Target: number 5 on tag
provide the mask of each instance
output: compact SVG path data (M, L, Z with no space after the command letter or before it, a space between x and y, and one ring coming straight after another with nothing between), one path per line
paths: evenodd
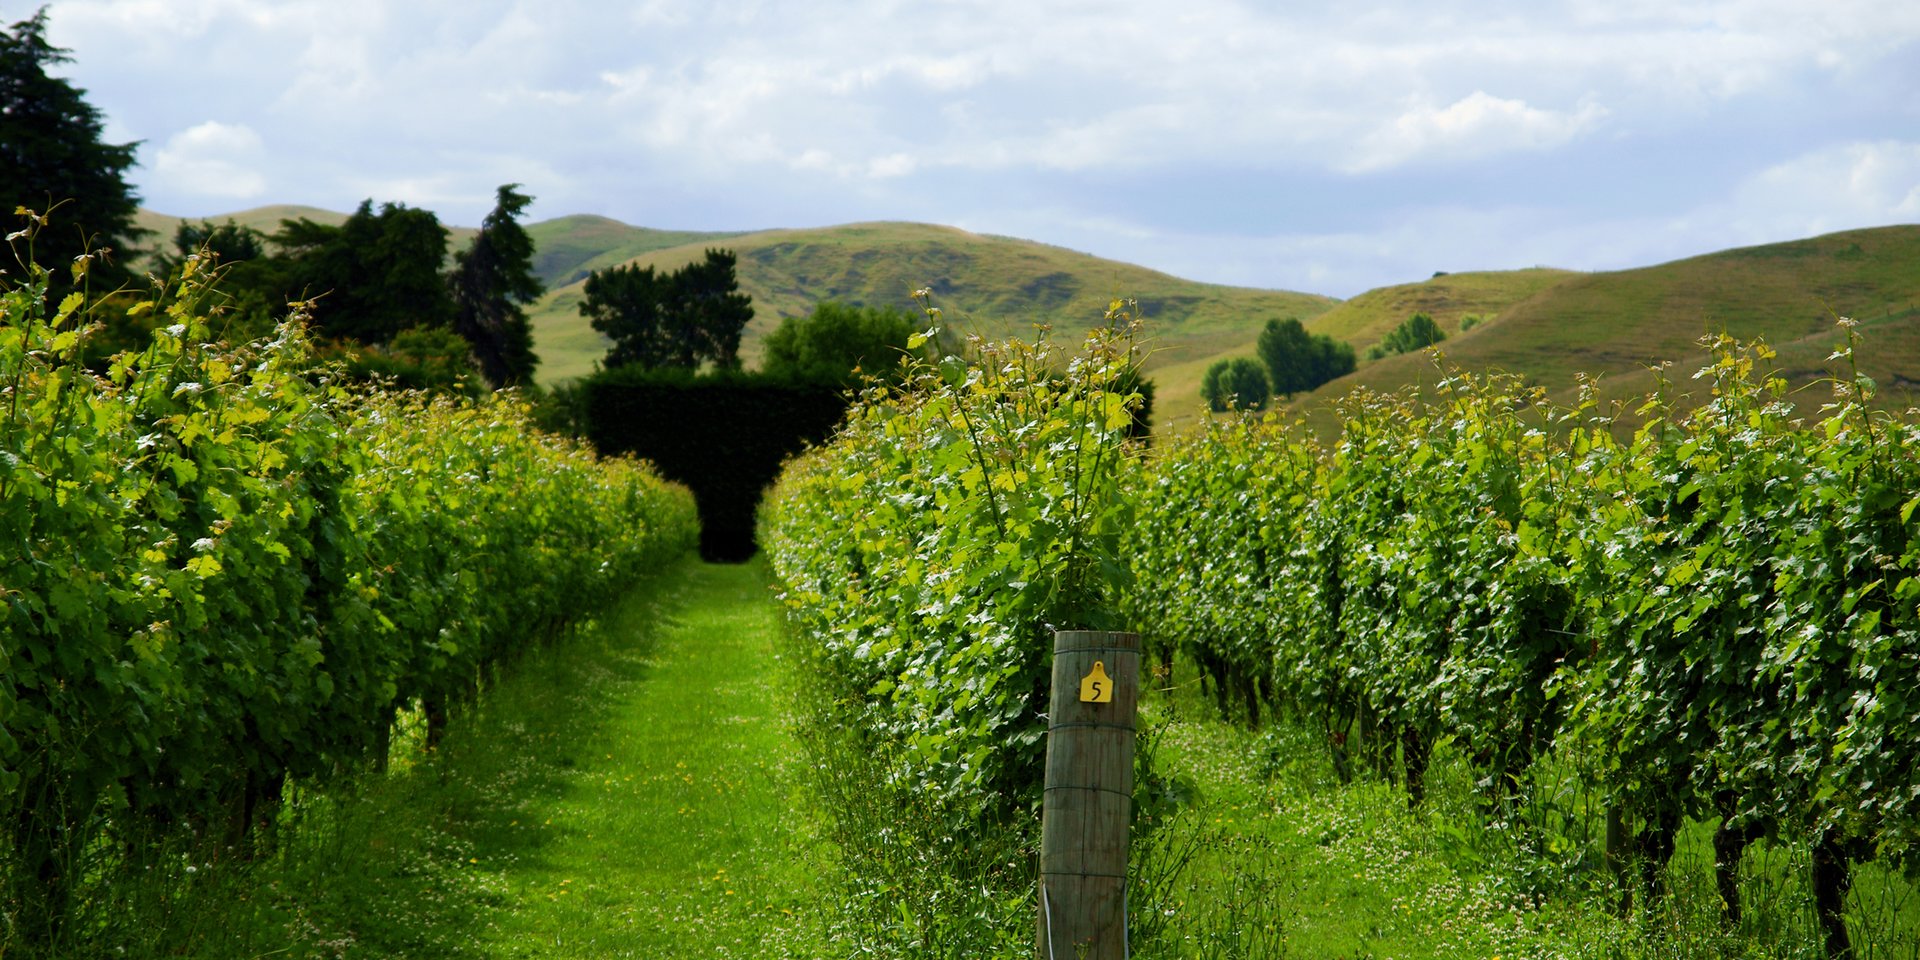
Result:
M1091 671L1081 680L1079 700L1083 702L1098 703L1108 703L1112 701L1113 693L1113 681L1104 670L1104 661L1095 661Z

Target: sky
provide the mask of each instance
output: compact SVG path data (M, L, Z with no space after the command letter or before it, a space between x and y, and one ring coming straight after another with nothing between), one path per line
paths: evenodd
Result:
M195 218L283 202L349 211L364 198L432 209L448 224L476 226L505 182L534 195L530 220L588 212L659 229L740 230L907 219L1035 240L1205 281L1345 296L1446 271L1552 266L1605 271L1857 227L1920 222L1920 2L1845 0L1254 3L1225 0L726 0L536 0L51 0L48 37L74 57L62 70L105 116L108 142L140 142L133 182L148 209ZM38 6L0 0L0 22L23 20Z

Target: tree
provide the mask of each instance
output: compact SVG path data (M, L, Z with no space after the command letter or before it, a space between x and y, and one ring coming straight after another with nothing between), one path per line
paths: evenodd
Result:
M1357 367L1356 355L1352 345L1324 334L1318 334L1313 338L1315 381L1308 389L1314 389L1321 385L1354 372Z
M457 308L440 270L446 259L449 235L432 212L388 202L375 214L369 198L339 227L320 224L306 218L282 221L282 228L271 238L288 261L286 280L291 295L304 299L319 297L313 313L314 325L328 335L373 344L386 343L403 330L416 326L433 327L451 324Z
M857 371L880 374L896 367L899 357L908 350L909 339L918 331L915 319L902 310L888 307L857 307L829 301L818 303L808 316L785 318L763 341L762 371L769 375L813 382L851 384Z
M1312 364L1314 359L1312 339L1297 318L1269 319L1259 336L1256 345L1256 354L1265 365L1273 392L1284 397L1312 389Z
M1324 334L1310 335L1296 318L1269 320L1257 341L1256 352L1265 366L1273 393L1284 397L1310 390L1355 370L1355 357L1351 346Z
M739 368L738 347L744 328L754 315L749 296L739 293L735 275L736 257L729 251L708 249L704 260L690 265L672 275L673 311L678 320L678 366L698 366L702 360L711 360L720 369Z
M495 205L469 248L456 254L449 285L455 305L454 330L470 343L483 377L493 388L529 383L537 362L530 325L522 306L540 296L545 287L533 272L533 240L517 221L532 198L517 191L519 183L499 186Z
M207 255L221 272L221 280L214 293L223 300L214 309L225 316L226 326L222 332L231 339L243 340L266 334L285 312L287 301L285 262L269 254L266 235L229 219L218 225L204 220L197 224L182 220L173 236L173 251L156 254L155 273L161 277L172 276L189 256ZM144 344L129 342L121 346L136 349Z
M1447 336L1430 315L1424 312L1416 312L1387 335L1376 349L1379 356L1393 355L1414 351L1443 341Z
M165 272L169 272L188 256L204 252L211 253L220 263L257 262L267 257L266 236L259 231L240 224L230 218L218 226L204 219L198 225L184 220L177 226L173 240L175 255L160 254L157 258Z
M608 370L625 366L652 367L664 366L670 350L661 320L664 280L652 267L628 264L590 273L583 286L583 299L579 306L580 313L589 318L591 327L613 341L603 363Z
M125 173L135 162L136 143L113 145L102 143L103 123L99 111L86 102L83 90L46 73L47 66L71 61L66 50L50 45L45 38L47 10L43 6L33 17L0 31L0 217L10 221L18 207L47 215L53 207L50 226L34 235L32 258L54 266L52 296L57 299L74 284L66 265L88 252L116 251L123 260L134 243L147 233L134 223L140 200L125 179ZM131 281L134 275L119 263L91 261L88 284L95 290L111 290Z
M1220 412L1231 410L1258 410L1264 407L1271 394L1266 372L1259 363L1251 358L1240 357L1213 363L1204 374L1201 389L1202 397L1213 411Z
M607 368L625 366L695 368L710 360L719 369L737 369L740 336L753 314L750 298L738 292L734 273L737 258L730 252L708 249L704 260L665 274L633 264L590 273L583 288L584 296L579 309L595 329L613 341L604 362Z

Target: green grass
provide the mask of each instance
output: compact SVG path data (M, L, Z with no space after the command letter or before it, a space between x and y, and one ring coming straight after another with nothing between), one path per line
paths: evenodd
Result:
M499 957L760 957L777 955L810 901L806 822L793 817L789 802L797 753L783 726L782 707L790 698L774 646L778 616L756 566L689 565L678 572L651 649L626 653L577 671L581 683L558 703L511 709L525 724L516 761L498 777L468 818L479 865L495 864L505 906L486 926L484 954ZM522 790L510 782L511 772L537 758L549 764L550 790ZM576 721L598 712L606 717L584 737Z
M1668 875L1672 891L1659 908L1617 915L1618 892L1598 857L1605 812L1572 770L1548 768L1528 805L1488 816L1466 763L1444 747L1436 751L1427 806L1410 811L1404 790L1380 780L1338 781L1320 735L1283 720L1256 733L1218 719L1193 680L1158 691L1143 707L1143 721L1161 730L1155 761L1163 775L1192 784L1191 801L1148 850L1193 846L1185 877L1156 890L1155 908L1167 912L1165 935L1141 957L1512 958L1821 958L1804 845L1755 845L1742 868L1748 917L1738 928L1722 928L1712 870L1711 824L1689 823ZM1859 864L1847 911L1859 959L1920 957L1920 891L1880 863ZM1225 923L1223 915L1235 910L1253 922ZM1256 930L1266 931L1257 949L1246 945Z

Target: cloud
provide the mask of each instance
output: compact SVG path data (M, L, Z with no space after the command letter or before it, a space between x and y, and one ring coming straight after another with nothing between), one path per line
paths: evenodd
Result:
M881 157L875 158L869 162L867 170L869 176L876 179L884 179L902 177L910 174L916 169L916 160L905 153L894 153Z
M478 223L499 183L523 182L543 216L589 211L640 224L719 229L910 217L1065 243L1203 279L1346 292L1448 269L1553 261L1601 269L1889 218L1915 220L1912 91L1920 81L1920 6L1909 0L1370 0L1362 4L1261 4L1230 0L1034 3L1029 0L822 0L807 4L635 0L614 10L586 0L61 0L50 7L52 41L74 50L70 69L120 140L148 139L136 186L154 210L213 215L262 196L347 210L366 196L430 206L448 223Z
M1764 170L1738 189L1733 203L1745 220L1779 224L1781 228L1816 233L1863 225L1920 222L1920 142L1884 141L1848 143L1820 149Z
M154 174L164 189L205 197L242 200L258 198L267 192L268 179L259 169L268 160L262 139L252 128L244 124L228 124L209 120L175 134L157 153Z
M1560 147L1597 127L1608 111L1589 102L1570 112L1534 108L1522 100L1497 98L1482 91L1476 92L1446 107L1420 106L1407 110L1360 141L1353 158L1342 166L1347 172L1368 173L1423 161L1455 161L1514 151L1542 151Z

